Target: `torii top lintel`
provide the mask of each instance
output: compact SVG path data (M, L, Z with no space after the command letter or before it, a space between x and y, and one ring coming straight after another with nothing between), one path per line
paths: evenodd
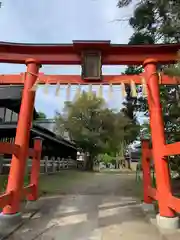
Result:
M24 64L27 58L33 58L37 60L42 64L51 64L78 65L82 62L81 55L83 51L90 50L96 50L101 52L102 60L102 65L141 65L147 58L151 58L155 59L160 63L166 64L167 63L173 63L177 58L177 52L180 48L180 43L176 44L169 44L161 45L163 44L147 45L131 45L113 44L109 41L73 41L73 44L32 44L16 43L0 42L0 63L15 63Z

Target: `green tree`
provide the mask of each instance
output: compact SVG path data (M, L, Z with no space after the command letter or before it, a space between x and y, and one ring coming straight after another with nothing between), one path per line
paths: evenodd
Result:
M105 154L101 154L98 156L99 160L99 161L103 162L106 166L107 168L109 164L113 162L113 157L109 155L106 153Z
M134 28L134 33L130 39L129 44L140 44L167 43L176 43L180 41L180 2L177 1L145 0L143 1L138 1L135 7L135 9L132 15L129 19L129 24ZM180 136L179 132L180 128L179 114L180 106L179 87L161 86L160 89L160 93L164 120L165 126L166 140L168 143L180 140ZM179 61L177 64L169 66L158 66L158 68L162 70L167 74L173 76L180 76L180 66ZM147 107L147 103L146 99L141 98L136 102L136 106L135 111L143 111L146 115L148 112ZM131 0L118 0L118 7L124 7L135 2ZM179 156L173 158L173 161L179 160ZM176 168L179 169L179 168L176 164Z
M143 139L145 138L146 139L150 139L150 133L151 135L150 130L150 128L149 121L145 121L141 126L140 130L140 134Z
M40 111L41 112L36 113L38 114L37 120L47 119L47 118L46 114Z
M121 140L130 136L129 130L133 128L128 118L121 113L116 113L112 110L107 108L105 101L101 98L97 98L95 94L90 95L84 92L83 92L79 98L73 102L66 102L64 110L62 114L57 113L56 118L56 122L57 128L59 132L64 131L64 130L68 132L71 139L75 142L78 147L82 148L85 152L89 152L90 157L87 163L86 170L92 170L94 160L99 154L104 153L116 153L118 149L118 145ZM124 132L126 128L128 134Z
M179 42L180 38L180 5L179 1L173 0L144 0L136 1L135 9L132 16L129 19L129 23L133 28L135 30L135 34L138 33L147 37L151 37L154 42ZM134 0L119 0L117 6L120 8L128 6L130 4L134 4Z
M129 24L134 28L134 33L130 39L129 44L149 44L163 42L161 43L179 42L180 17L180 4L176 1L171 1L163 0L165 1L157 0L145 0L143 1L138 1L136 5L135 4L135 9L132 15L129 19ZM163 105L164 116L165 124L170 120L171 116L170 111L175 110L175 95L179 95L177 93L178 88L163 86L162 85L160 90L161 94L161 98ZM131 98L127 101L130 106L130 101L134 107L133 111L144 111L145 114L147 114L147 103L146 99L141 96L140 98L132 100ZM176 65L169 68L166 66L159 66L160 69L165 69L166 73L178 75L180 73L178 65ZM136 66L131 66L126 69L126 74L138 74L143 69ZM135 2L131 0L118 0L118 7L124 7Z

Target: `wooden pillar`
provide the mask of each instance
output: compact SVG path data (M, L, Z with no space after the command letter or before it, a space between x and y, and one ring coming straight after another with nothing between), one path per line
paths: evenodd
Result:
M149 140L142 139L141 141L142 151L142 164L143 180L143 196L144 203L150 204L152 203L152 199L149 197L148 193L148 189L151 185L151 173L149 153Z
M57 158L58 162L58 171L60 171L61 167L61 158L59 157Z
M36 154L34 158L33 156L32 162L31 175L30 180L30 184L34 185L33 186L33 190L32 193L28 195L28 200L30 201L34 201L38 199L38 185L39 181L40 167L41 156L42 146L42 139L40 137L36 137L34 141L34 149L36 152Z
M48 173L48 156L45 156L44 159L45 169L45 173Z
M160 216L169 217L174 217L174 213L168 206L167 200L169 199L169 195L171 195L171 189L169 173L168 163L163 154L163 149L165 144L164 123L163 124L162 110L160 102L159 83L159 79L157 73L157 61L153 59L148 59L144 62L144 66L147 84L148 92L148 101L150 117L150 123L152 139L152 150L155 167L156 177L156 181L158 196L159 212Z
M55 163L56 164L54 155L52 158L51 156L52 164L52 172L55 173L56 171L56 167Z
M56 158L55 162L56 160L56 172L60 171L59 170L59 165L58 158Z
M28 156L29 140L30 134L31 124L34 108L35 92L30 90L36 81L40 65L38 64L36 60L32 59L28 59L26 62L27 68L27 72L25 76L24 87L23 91L19 116L16 133L15 144L20 145L20 151L18 157L14 155L12 157L11 164L6 192L13 191L13 196L12 200L11 205L4 207L3 212L5 214L14 214L19 211L21 194L24 182L25 169L27 156Z
M51 167L51 171L49 172L53 173L54 168L53 159L52 161L52 157L51 155L50 161Z

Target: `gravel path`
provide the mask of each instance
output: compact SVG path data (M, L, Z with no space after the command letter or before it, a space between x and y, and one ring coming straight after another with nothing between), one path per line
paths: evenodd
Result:
M92 174L92 176L84 179L82 176L82 181L77 183L75 182L72 188L67 191L66 194L42 198L41 201L43 204L41 210L33 216L31 220L24 225L12 236L8 239L17 240L71 240L137 240L158 240L163 239L158 230L146 220L145 216L140 207L140 202L137 198L137 193L135 185L135 180L133 175L103 174Z

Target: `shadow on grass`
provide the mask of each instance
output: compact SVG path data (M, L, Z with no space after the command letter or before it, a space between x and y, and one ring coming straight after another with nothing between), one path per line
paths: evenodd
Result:
M72 223L70 222L61 228L62 232L67 236L69 231L79 228L78 235L83 228L88 228L89 224L99 221L99 228L112 225L112 223L117 224L125 221L130 222L133 218L135 221L140 219L144 216L139 207L140 201L135 201L138 199L142 199L142 182L136 182L135 175L117 174L96 173L72 171L67 170L54 174L44 175L40 175L39 188L41 196L42 192L45 196L40 199L40 203L39 214L36 214L29 223L28 232L29 239L34 239L34 233L37 236L44 234L44 231L48 231L52 226L53 236L56 225L60 222L70 218L72 219ZM27 238L27 234L24 230L28 231L26 226L24 229L20 230L15 239L20 239L19 236L23 235L25 240ZM86 220L80 223L73 223L75 217L82 216L86 215ZM99 216L98 211L105 212L113 212L113 216ZM67 208L76 210L62 212Z
M134 196L140 199L143 197L142 190L142 181L135 182L135 175L128 176L128 175L115 172L111 172L111 175L106 172L85 172L74 170L65 170L54 174L41 174L39 180L39 194L42 195L65 194L76 194L88 195L86 194L99 195L108 194L121 195L123 191L123 193L128 196ZM6 187L7 183L7 176L2 175L4 176L0 176L0 191L1 193L5 192ZM107 185L108 182L103 184L104 178L104 174L112 183L112 189L105 186L102 188L103 185ZM29 183L29 176L26 175L24 179L24 186L27 186ZM116 184L116 180L118 183L120 180L120 186Z
M90 177L92 173L85 172L79 171L66 170L55 174L44 174L40 176L39 187L39 191L44 194L59 194L57 193L65 194L75 183L76 182L81 182L82 179Z

